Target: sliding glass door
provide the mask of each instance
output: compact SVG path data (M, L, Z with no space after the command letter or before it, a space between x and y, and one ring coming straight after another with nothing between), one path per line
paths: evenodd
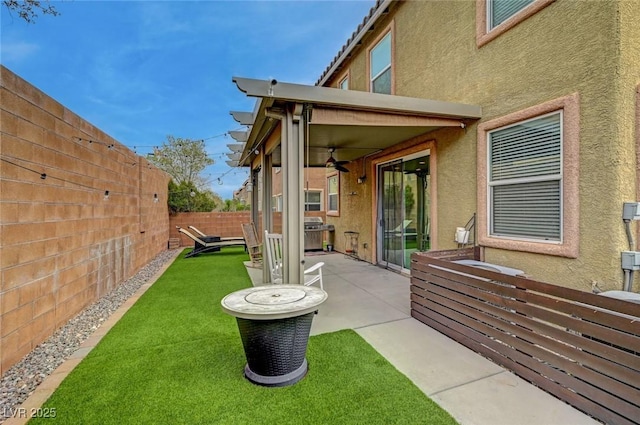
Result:
M398 270L408 270L410 266L410 254L416 251L427 251L430 247L430 225L429 166L429 155L422 155L417 157L408 157L384 164L378 165L378 263Z

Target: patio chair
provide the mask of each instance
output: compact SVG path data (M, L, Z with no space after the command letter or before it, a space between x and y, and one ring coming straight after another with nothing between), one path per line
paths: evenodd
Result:
M246 243L246 247L253 265L257 265L262 264L263 257L262 252L262 244L258 240L257 234L254 223L245 223L241 225L244 238Z
M187 258L198 255L203 253L220 251L221 248L225 246L237 246L241 245L247 247L243 238L228 238L221 240L221 238L212 236L206 237L195 236L190 232L177 226L180 233L184 234L194 241L194 249L184 257Z
M282 243L282 234L271 234L266 230L264 242L266 249L267 261L271 277L271 282L275 284L288 283L283 281L282 274L283 263L282 254L283 250ZM319 281L320 288L323 289L322 269L321 269L324 263L320 262L307 269L304 270L304 285L309 286Z

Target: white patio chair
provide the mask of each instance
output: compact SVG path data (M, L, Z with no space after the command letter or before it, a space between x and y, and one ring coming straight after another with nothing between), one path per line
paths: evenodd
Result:
M282 254L283 250L282 243L282 234L272 234L265 230L265 235L264 244L266 248L267 264L269 268L272 283L276 284L280 284L284 283L282 277L282 271L283 265ZM305 270L304 271L304 285L309 286L319 281L320 288L323 289L322 269L321 269L324 263L320 262Z

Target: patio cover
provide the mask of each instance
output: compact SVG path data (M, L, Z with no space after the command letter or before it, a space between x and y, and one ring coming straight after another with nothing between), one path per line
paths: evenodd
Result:
M252 171L261 168L265 170L278 165L283 169L283 218L284 266L283 281L289 283L303 283L304 191L304 167L324 167L329 154L327 149L335 147L334 158L340 161L351 161L415 137L443 127L465 127L467 121L481 118L481 110L479 106L334 88L284 83L273 80L260 80L232 77L238 88L248 96L258 98L253 112L230 112L236 121L250 127L244 136L235 137L246 142L237 165L251 167ZM271 229L271 174L264 172L262 180L263 229ZM253 190L252 206L258 204L257 191Z

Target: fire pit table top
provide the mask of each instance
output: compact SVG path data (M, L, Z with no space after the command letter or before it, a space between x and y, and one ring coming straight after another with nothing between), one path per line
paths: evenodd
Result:
M316 287L293 284L272 284L248 288L234 292L224 297L221 302L222 309L227 313L235 317L252 320L274 320L300 316L314 311L327 299L328 295L324 290Z

